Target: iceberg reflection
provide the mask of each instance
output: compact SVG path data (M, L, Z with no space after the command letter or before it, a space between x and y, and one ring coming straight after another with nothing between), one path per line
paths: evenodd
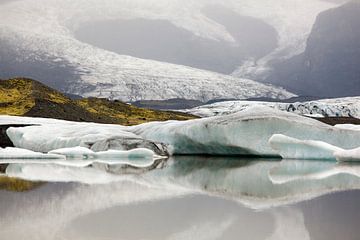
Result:
M293 203L313 198L330 192L359 189L360 187L360 165L352 164L339 164L335 162L327 161L317 161L287 160L277 161L254 159L242 160L226 157L222 158L181 156L173 158L169 160L168 165L165 169L149 172L147 177L151 176L154 180L159 182L159 178L165 181L191 190L223 197L233 199L254 209L258 209Z

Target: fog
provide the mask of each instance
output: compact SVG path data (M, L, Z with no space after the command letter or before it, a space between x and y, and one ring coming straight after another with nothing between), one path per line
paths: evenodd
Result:
M277 33L275 29L261 20L251 17L242 16L226 8L219 6L210 6L203 9L204 14L211 19L224 26L229 33L234 37L235 41L234 43L218 40L218 41L198 36L187 30L180 28L168 21L164 20L154 20L142 19L101 21L86 23L79 27L75 35L80 40L98 47L121 54L142 58L156 60L189 66L218 72L228 74L232 73L240 64L244 60L249 58L258 59L268 54L277 47Z

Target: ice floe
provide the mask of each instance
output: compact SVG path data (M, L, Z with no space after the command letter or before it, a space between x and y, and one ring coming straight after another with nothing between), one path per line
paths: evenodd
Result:
M139 148L148 148L158 155L175 154L243 155L253 155L265 157L281 157L314 159L329 158L333 145L335 150L344 149L353 149L360 146L360 131L330 126L315 120L295 114L261 106L255 106L234 114L184 121L153 122L135 126L128 127L117 125L110 125L87 123L59 122L59 124L49 124L43 123L38 126L33 126L17 128L8 128L7 134L16 147L23 148L38 152L47 152L61 148L82 147L88 148L95 152L111 150L129 150ZM286 147L292 146L291 151L283 151L285 137L292 143ZM278 144L273 137L276 134L285 135Z
M68 159L86 159L91 158L91 157L94 153L93 151L87 148L83 147L74 147L72 148L65 148L53 150L48 153L51 154L55 154L64 156Z
M348 124L337 124L339 125L335 125L335 127L340 129L355 130L360 131L360 125Z
M358 131L335 128L312 119L266 107L252 107L240 112L233 114L187 121L183 122L173 121L162 123L149 123L132 127L128 127L130 131L146 139L164 143L168 145L174 154L195 154L256 155L265 157L280 156L278 152L271 147L269 140L274 134L280 134L301 140L305 140L320 141L340 148L349 149L360 146L360 132ZM306 158L320 158L316 151L310 151L306 153Z
M274 134L269 140L270 146L280 154L282 158L289 159L335 159L334 152L344 150L337 147L321 141L307 140L301 140L294 138L289 137L279 134Z
M338 161L343 162L349 162L356 161L360 162L360 147L358 148L349 150L345 150L341 149L335 152L334 155Z
M36 152L29 150L20 148L16 148L9 147L5 148L0 148L0 159L65 159L65 157L60 155L54 154L47 154Z

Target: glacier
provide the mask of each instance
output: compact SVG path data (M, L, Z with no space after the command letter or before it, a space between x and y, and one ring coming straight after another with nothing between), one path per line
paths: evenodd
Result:
M147 99L164 99L177 98L196 99L204 101L221 98L230 98L243 99L253 97L289 98L294 95L282 89L258 83L247 79L234 77L177 65L142 59L121 55L101 49L79 41L75 38L74 33L81 24L91 21L126 19L154 19L167 20L180 28L185 29L203 38L234 43L234 39L224 26L208 18L202 11L208 5L220 5L231 8L240 15L255 17L268 23L276 29L279 35L279 44L278 48L260 61L257 71L274 58L280 58L292 56L302 52L308 35L318 13L339 5L319 0L288 0L280 2L274 0L264 3L256 3L250 0L242 1L234 0L218 1L165 1L153 0L149 1L137 0L132 1L122 0L71 0L58 1L54 0L18 0L0 4L0 11L2 18L0 26L0 38L20 54L20 60L27 61L37 61L45 56L58 64L65 62L76 69L80 76L78 80L69 85L69 91L75 94L86 96L106 97L126 101L133 101ZM238 77L250 74L238 73Z
M360 118L360 97L348 97L346 98L324 99L320 100L304 102L287 103L275 102L246 101L227 101L214 103L193 108L181 111L201 117L206 117L231 114L242 111L250 107L257 106L265 106L284 111L295 113L300 115L316 117L349 117Z

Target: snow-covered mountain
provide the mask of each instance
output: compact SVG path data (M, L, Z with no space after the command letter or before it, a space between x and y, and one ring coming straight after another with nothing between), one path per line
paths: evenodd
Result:
M211 5L219 5L230 8L239 14L258 18L273 26L278 33L278 48L265 59L282 56L291 56L304 50L305 40L318 13L338 4L317 0L256 1L246 0L207 1L203 0L195 1L119 0L18 0L0 4L1 20L0 24L1 56L16 56L1 77L11 73L36 77L41 80L52 78L55 86L60 79L70 79L65 85L68 92L86 96L111 97L129 101L143 99L158 99L181 98L197 99L205 101L216 98L243 98L264 96L278 98L286 98L293 95L280 89L256 83L252 81L182 66L124 56L83 43L75 38L74 33L81 25L89 21L127 19L153 19L166 20L177 26L203 38L221 41L234 42L234 38L224 26L206 16L203 12L204 7ZM37 68L36 73L30 72L34 64ZM1 63L9 59L2 57Z
M349 117L360 118L360 97L347 97L349 98L327 99L314 101L290 103L268 102L244 101L230 101L214 103L214 104L205 105L184 111L185 112L202 117L206 117L231 114L243 111L254 106L265 106L284 111L308 116L319 117Z

